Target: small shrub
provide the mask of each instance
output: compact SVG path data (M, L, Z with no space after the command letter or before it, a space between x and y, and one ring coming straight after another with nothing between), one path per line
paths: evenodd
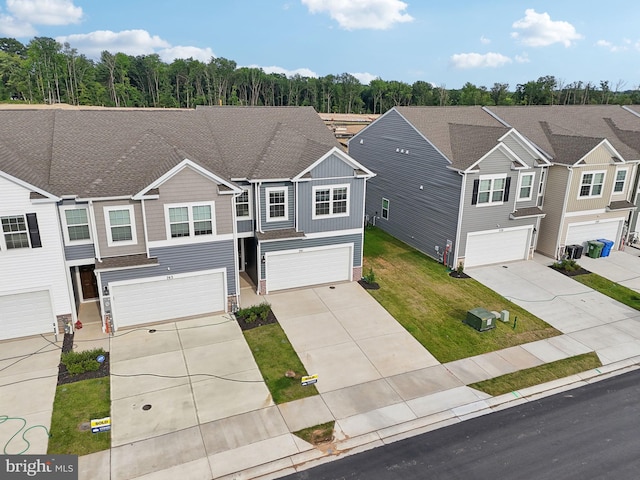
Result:
M461 275L463 273L464 267L464 265L461 261L458 265L456 270L459 275Z
M243 318L245 322L250 323L254 322L259 319L266 320L269 315L271 311L271 307L269 303L263 302L261 304L238 310L236 314L237 317Z
M553 264L553 268L564 271L569 272L577 271L581 268L579 264L573 259L564 259L560 261Z
M79 352L74 352L74 351L63 353L61 357L61 361L65 366L71 375L76 375L91 371L96 371L100 369L100 364L97 360L97 356L106 354L105 353L104 349L100 348L91 350Z
M363 278L367 283L371 283L369 284L375 283L376 277L374 272L372 268L370 266L368 274L363 277Z

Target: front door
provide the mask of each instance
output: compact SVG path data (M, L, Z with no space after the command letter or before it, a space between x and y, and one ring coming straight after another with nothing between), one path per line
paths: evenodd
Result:
M99 296L96 277L95 278L94 269L95 267L92 265L79 266L80 279L82 295L83 300L95 299Z

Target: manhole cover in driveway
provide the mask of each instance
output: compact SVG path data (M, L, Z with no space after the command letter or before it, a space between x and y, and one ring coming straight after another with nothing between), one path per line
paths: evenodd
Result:
M152 407L152 405L150 404L146 404L142 406L142 410L145 411L147 411L151 409Z

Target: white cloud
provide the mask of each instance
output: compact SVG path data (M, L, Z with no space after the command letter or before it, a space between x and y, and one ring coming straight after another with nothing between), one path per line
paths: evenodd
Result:
M75 34L55 38L60 43L68 42L80 52L90 57L99 58L102 51L106 50L112 53L121 52L130 55L139 55L157 53L155 49L167 49L172 48L170 44L158 36L153 36L144 30L127 30L116 32L105 30L101 30L83 34Z
M36 35L36 30L28 23L23 22L9 15L0 15L0 34L9 37L17 38L30 37Z
M525 63L530 63L530 60L527 53L525 52L520 55L516 55L515 57L515 61L522 64Z
M469 53L455 54L451 56L451 64L456 68L462 69L477 68L496 68L513 62L509 57L496 53L490 52L485 54L473 53Z
M317 78L319 74L307 68L301 68L290 70L277 66L261 66L253 64L246 67L251 68L261 68L264 72L268 74L272 73L281 74L285 74L286 77L292 77L296 75L300 75L302 77L312 77Z
M609 50L609 51L613 53L621 51L626 51L630 47L628 47L631 43L629 39L624 41L625 45L616 45L609 41L605 40L598 40L595 45L599 47L605 48Z
M178 58L183 59L191 58L207 63L210 61L211 57L215 57L214 53L209 47L205 48L201 48L193 46L175 46L160 50L158 53L162 60L169 63Z
M485 45L491 43L491 40L483 35L482 35L480 39L480 42Z
M555 43L561 43L566 47L570 47L574 41L581 40L583 36L577 33L575 27L567 21L553 21L548 13L538 13L533 9L527 9L525 12L525 17L513 23L512 28L516 29L521 31L511 33L512 38L519 40L524 44L533 47L549 46Z
M72 0L7 0L6 3L8 11L16 18L28 24L53 25L65 25L79 23L83 16L83 9L74 5Z
M350 74L359 80L361 84L365 85L369 85L370 82L379 77L376 75L374 75L367 72L362 72L364 73L352 73Z
M413 17L404 12L409 5L399 0L301 0L308 8L312 14L326 12L343 28L347 30L366 29L376 29L381 30L388 29L396 23L413 22Z

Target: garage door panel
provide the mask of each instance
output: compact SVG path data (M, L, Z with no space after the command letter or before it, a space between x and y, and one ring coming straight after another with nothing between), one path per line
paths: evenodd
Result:
M52 307L51 296L48 290L40 291L6 295L0 296L0 316L3 320L0 332L0 339L7 339L53 332L55 319Z
M164 321L176 318L206 314L225 310L226 300L226 294L224 288L224 272L175 278L160 277L151 281L122 285L115 285L110 288L115 327L131 326L139 324Z
M522 228L513 230L506 229L499 231L480 232L469 234L467 238L465 261L465 267L470 267L510 261L520 260L528 258L531 228Z
M312 250L304 250L268 255L267 260L267 285L268 291L272 291L340 281L346 281L351 279L352 246L342 246L336 248Z
M583 244L591 240L602 238L614 241L614 245L618 245L619 234L622 220L615 221L583 224L569 224L565 241L565 245L579 244Z

